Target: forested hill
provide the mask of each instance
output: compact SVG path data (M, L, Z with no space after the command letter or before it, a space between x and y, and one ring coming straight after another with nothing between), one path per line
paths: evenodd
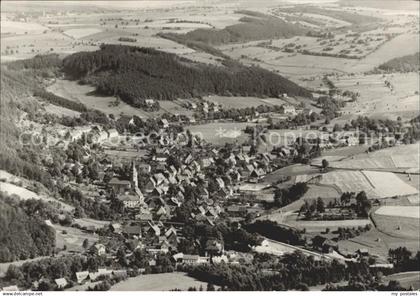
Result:
M169 53L163 52L149 48L141 48L132 46L116 45L103 45L100 50L93 52L79 52L65 58L63 62L63 70L70 77L96 86L99 93L107 95L117 95L126 102L137 107L145 106L145 99L169 100L214 94L240 96L269 96L276 97L284 93L295 96L312 97L310 92L287 79L271 72L257 67L247 67L230 60L225 61L223 66L218 66L196 63Z
M393 59L379 66L378 69L387 72L415 72L420 70L420 56L418 51L417 53Z
M188 42L201 42L205 44L218 45L236 42L245 42L259 40L274 39L283 38L287 39L296 36L304 36L308 33L308 29L296 23L287 22L277 17L257 12L243 10L236 13L247 15L239 19L239 23L225 27L224 29L206 29L200 28L184 34L161 34L161 37L165 37L172 40L176 40L181 43L188 44Z

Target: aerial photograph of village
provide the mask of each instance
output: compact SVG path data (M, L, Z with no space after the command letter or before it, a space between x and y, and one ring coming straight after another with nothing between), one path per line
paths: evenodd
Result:
M74 294L91 291L185 291L310 291L314 293L336 291L420 291L420 191L419 0L143 0L137 1L1 1L0 229L0 295L14 295L18 291L70 291Z

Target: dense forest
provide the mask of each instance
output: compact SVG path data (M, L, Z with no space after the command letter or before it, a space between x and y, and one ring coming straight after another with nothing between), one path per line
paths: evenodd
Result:
M193 62L169 53L159 51L149 48L141 48L132 46L112 45L103 45L100 50L93 52L79 52L65 58L63 62L63 69L68 76L73 79L79 79L83 82L96 85L98 93L118 96L127 103L136 107L147 107L145 99L169 100L214 94L232 96L266 96L277 97L284 93L293 96L300 96L311 97L311 93L307 90L284 78L269 71L256 67L246 67L232 61L225 61L223 67L212 66Z
M397 58L395 58L385 63L380 65L376 70L386 72L416 72L420 70L420 56L418 51L417 53Z
M55 231L47 225L42 219L42 215L36 215L28 209L34 210L34 207L25 207L9 198L2 195L0 197L0 247L0 262L6 262L25 259L40 256L49 255L54 251L55 245Z
M179 40L187 40L190 42L199 42L212 45L217 45L235 42L243 42L268 39L289 38L296 36L303 36L307 34L308 30L302 26L288 22L276 17L260 13L249 11L238 11L238 13L247 15L239 19L240 23L225 27L224 29L197 29L179 36Z

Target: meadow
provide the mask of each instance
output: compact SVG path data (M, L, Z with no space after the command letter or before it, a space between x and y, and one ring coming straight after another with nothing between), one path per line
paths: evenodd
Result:
M235 122L216 122L212 123L193 125L188 126L184 129L190 130L192 134L199 136L206 141L218 145L223 145L226 143L244 143L249 140L249 136L243 132L246 126L251 126L256 124L251 123Z
M184 291L189 289L187 288L194 287L198 290L201 286L205 291L207 287L207 282L198 281L184 273L178 272L171 273L151 274L137 276L118 283L116 285L112 286L111 291L168 291L176 289L184 290Z

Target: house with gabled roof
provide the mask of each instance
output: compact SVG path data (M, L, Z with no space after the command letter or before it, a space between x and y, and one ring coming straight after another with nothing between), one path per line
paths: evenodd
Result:
M219 177L215 179L220 189L224 188L225 187L225 183L222 178Z
M1 291L8 292L16 291L20 291L17 285L9 285L11 286L6 286L1 289Z
M62 289L66 287L68 284L67 280L64 278L58 278L54 280L55 283L58 289Z
M89 278L89 271L80 271L82 272L77 272L75 273L76 279L78 284L82 284L83 282Z
M140 206L141 200L138 195L128 194L121 194L123 195L118 195L116 198L121 202L122 202L125 208L131 209L136 208Z
M149 227L148 232L155 236L160 236L161 232L161 231L158 225L155 224L149 221L148 224Z
M122 233L129 237L135 236L137 237L141 237L142 229L140 225L124 225L123 228Z
M108 182L108 186L113 189L114 192L117 193L123 193L131 189L131 182L127 180L122 180L115 177L114 177Z

